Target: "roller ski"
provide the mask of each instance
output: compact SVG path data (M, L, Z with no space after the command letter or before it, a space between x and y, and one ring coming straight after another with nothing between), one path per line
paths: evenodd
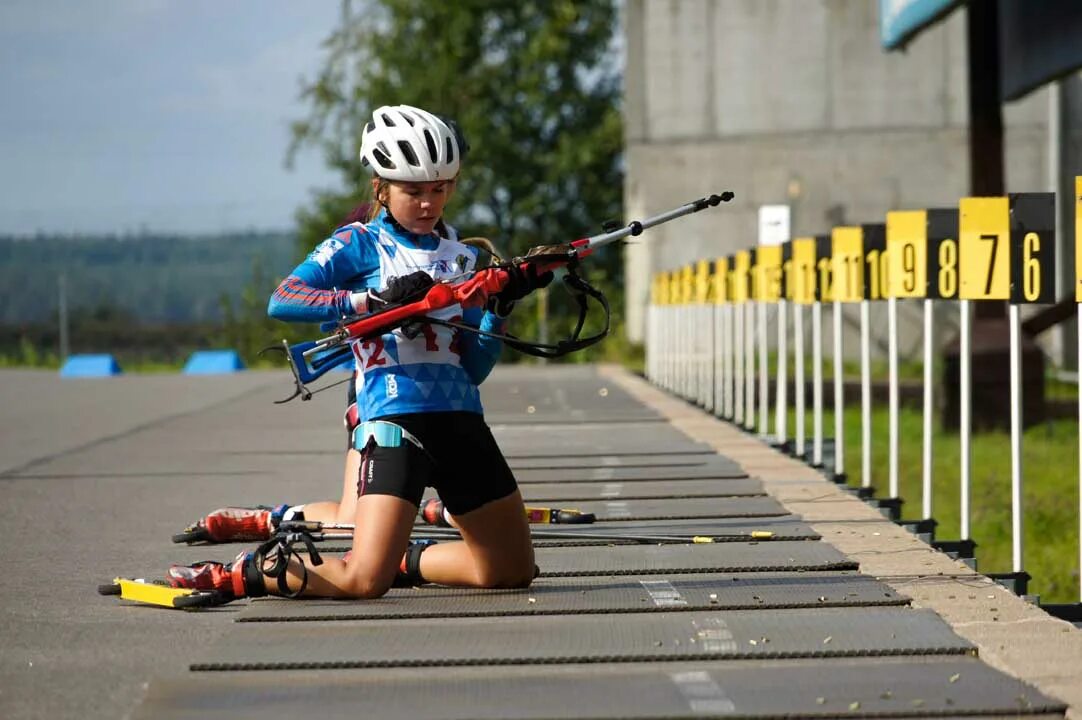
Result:
M250 594L246 588L244 569L246 560L251 553L243 553L230 564L210 561L203 561L188 565L173 565L168 569L165 580L154 580L115 578L111 583L98 586L99 595L117 595L122 599L144 604L177 609L192 609L219 606Z
M530 524L593 524L597 517L592 513L586 513L573 509L565 509L531 506L526 506L526 516ZM452 527L449 515L440 500L434 498L423 501L419 511L420 518L426 523L438 527Z

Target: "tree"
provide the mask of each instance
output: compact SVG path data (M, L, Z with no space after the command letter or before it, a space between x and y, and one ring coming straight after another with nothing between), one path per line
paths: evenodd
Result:
M290 158L300 147L318 146L329 165L342 173L343 189L319 193L312 206L299 212L300 240L305 252L323 239L365 194L369 176L357 158L361 129L375 107L387 104L411 104L457 119L472 146L449 213L463 234L489 236L504 253L519 254L530 246L563 242L598 231L601 221L620 217L622 196L620 80L613 44L618 17L615 1L460 0L451 4L423 0L368 0L357 13L349 0L343 0L340 23L325 41L326 61L316 77L303 85L302 98L308 106L307 118L294 124ZM609 292L618 289L622 268L617 252L608 251L591 268Z

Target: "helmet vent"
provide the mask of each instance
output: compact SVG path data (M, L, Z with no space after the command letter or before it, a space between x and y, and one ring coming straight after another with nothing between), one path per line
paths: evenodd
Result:
M372 154L377 163L383 168L388 169L394 169L395 166L383 149L376 147L378 148L373 149Z
M396 125L393 119L389 115L385 114L381 114L381 118L386 125L391 127L395 127Z
M423 132L430 159L436 162L438 153L436 142L431 131L427 130Z
M419 160L413 149L409 143L405 141L398 141L398 147L403 154L406 160L407 164L414 166L420 166Z
M455 158L454 145L450 137L445 138L445 151L448 164L455 162Z

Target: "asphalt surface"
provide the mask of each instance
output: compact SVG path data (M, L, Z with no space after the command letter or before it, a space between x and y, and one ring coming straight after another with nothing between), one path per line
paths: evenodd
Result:
M734 527L805 527L797 515L738 520L726 515L732 501L719 502L715 518L678 517L687 500L673 501L668 521L608 518L607 533L686 535L684 544L576 544L570 527L537 554L544 573L531 590L503 597L464 591L446 603L447 589L400 590L375 603L339 603L321 617L319 604L270 599L192 613L138 606L96 593L112 576L159 577L171 562L229 558L237 547L190 548L171 544L170 535L214 507L336 499L342 484L342 392L335 388L306 403L273 404L290 390L282 372L248 372L225 376L130 376L91 380L61 380L53 373L2 370L0 377L0 474L5 582L0 585L0 718L329 717L705 717L730 715L1007 714L1061 711L1063 706L971 657L977 649L929 610L912 610L905 599L871 578L846 593L824 589L853 582L855 563L808 531L794 538L695 544L691 533L722 535ZM575 486L608 504L660 483L755 483L739 465L680 432L652 408L614 386L589 367L499 368L484 388L489 420L509 459L548 491ZM780 582L807 585L791 592L764 588ZM553 697L591 697L591 703L552 702ZM736 588L749 574L764 590ZM553 613L536 612L547 596L554 599ZM704 499L728 497L716 488ZM535 607L517 612L516 601Z

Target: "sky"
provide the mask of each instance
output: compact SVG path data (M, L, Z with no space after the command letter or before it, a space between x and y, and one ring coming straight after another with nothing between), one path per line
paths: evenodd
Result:
M340 185L313 150L299 156L292 170L285 168L290 122L304 118L307 108L299 99L301 77L312 77L322 62L321 41L333 30L340 10L339 0L2 0L0 12L0 234L73 233L127 233L145 229L168 232L203 233L241 229L290 229L295 211L316 188Z

